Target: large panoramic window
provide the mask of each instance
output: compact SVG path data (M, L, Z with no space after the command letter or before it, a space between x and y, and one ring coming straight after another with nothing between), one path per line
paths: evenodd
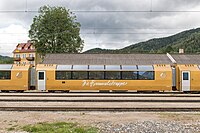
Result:
M122 72L122 79L125 80L137 80L137 71L133 72L134 71L126 71Z
M56 80L64 80L71 79L71 72L69 71L56 71Z
M105 74L105 79L113 80L120 79L121 79L120 72L118 71L106 71Z
M0 80L12 79L11 78L11 71L0 71Z
M88 72L86 71L75 71L73 72L72 73L72 79L77 79L81 80L84 79L88 79Z
M104 79L104 72L102 71L90 71L89 74L89 79L96 79L96 80L100 79Z
M143 80L154 80L154 71L139 71L138 74L138 79Z

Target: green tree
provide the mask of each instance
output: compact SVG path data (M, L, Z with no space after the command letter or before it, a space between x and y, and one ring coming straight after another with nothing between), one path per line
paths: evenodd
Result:
M75 15L67 9L63 7L56 7L44 6L39 8L39 15L33 18L33 22L30 28L29 32L29 36L31 39L36 48L36 50L39 54L44 55L47 53L77 53L82 51L84 45L84 41L81 39L80 34L80 24L77 20Z
M171 46L167 46L165 50L163 51L166 53L168 53L173 52L173 48Z

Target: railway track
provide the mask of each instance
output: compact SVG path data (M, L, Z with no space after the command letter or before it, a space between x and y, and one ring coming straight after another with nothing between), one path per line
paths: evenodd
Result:
M169 108L171 107L165 108L139 108L135 107L131 108L132 107L127 108L123 108L117 107L119 108L113 107L47 107L43 106L45 107L0 107L0 111L74 111L92 111L103 112L101 111L109 112L107 111L116 112L200 112L200 108Z
M101 99L93 99L95 100L91 99L79 100L80 99L72 100L64 100L66 99L62 100L63 99L59 100L55 99L56 100L50 99L33 99L35 100L27 99L0 99L0 102L115 102L119 103L134 102L151 102L166 103L199 103L200 105L200 100L154 100L150 99L146 100L140 100L136 99L130 100L123 99L125 100L121 100L113 99L115 100L110 99L106 100L108 99L103 100Z
M99 93L100 94L92 93L72 93L64 94L60 93L62 94L56 93L21 93L23 94L19 93L0 93L0 97L200 97L200 94L132 94L124 93L126 94L120 93L122 94L114 93L108 94L110 93L105 94Z
M100 111L123 112L200 112L200 94L70 94L72 93L66 94L56 94L52 93L48 94L44 93L40 94L25 93L21 94L11 93L8 94L3 92L0 96L0 111Z

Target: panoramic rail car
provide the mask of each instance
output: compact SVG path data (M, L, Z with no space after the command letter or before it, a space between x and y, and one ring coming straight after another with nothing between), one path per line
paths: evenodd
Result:
M152 91L171 91L175 90L181 92L200 91L200 65L178 65L172 66L168 64L150 65L67 65L45 64L39 64L35 67L30 65L16 64L10 65L4 64L6 65L0 65L0 88L1 92L5 92L12 91L21 92L34 89L41 91L46 91L50 92L59 91L83 90L94 91L94 90L101 91Z

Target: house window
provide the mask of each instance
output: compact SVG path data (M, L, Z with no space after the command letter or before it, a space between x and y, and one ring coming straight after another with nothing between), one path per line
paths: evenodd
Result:
M34 64L34 61L29 61L29 64Z
M26 54L23 54L23 58L26 58Z
M16 64L20 64L21 63L17 61Z
M23 62L24 66L26 63L27 62Z
M33 54L29 54L29 57L34 57Z
M16 54L16 58L20 58L20 54Z

